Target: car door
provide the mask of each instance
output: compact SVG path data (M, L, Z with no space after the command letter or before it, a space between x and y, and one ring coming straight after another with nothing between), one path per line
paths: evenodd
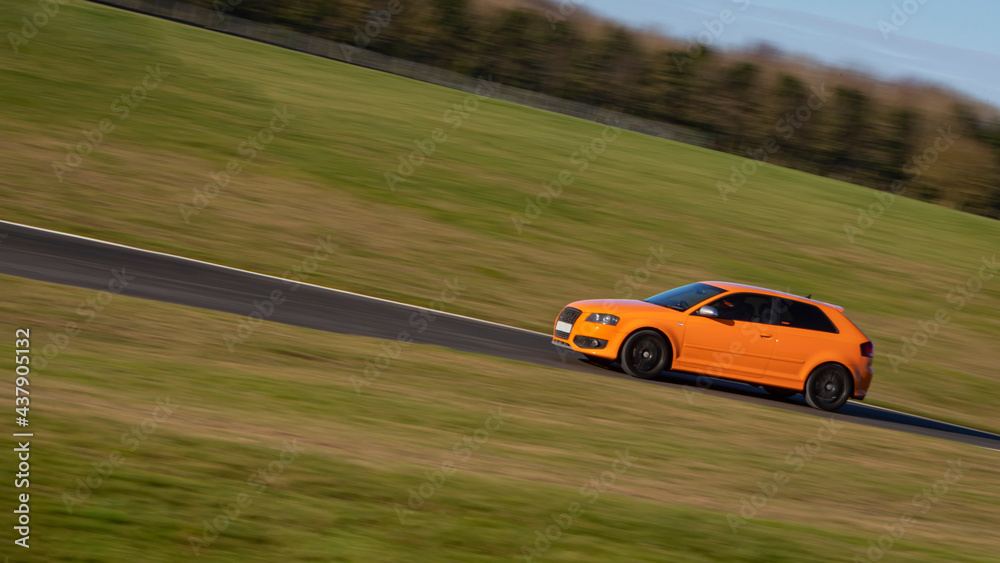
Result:
M774 347L766 372L767 377L775 379L775 383L799 384L803 382L805 365L807 361L828 346L831 341L836 339L837 330L834 324L818 306L792 299L777 298L775 306L776 322L772 328Z
M678 369L685 369L713 376L754 379L763 377L774 347L770 325L766 322L770 317L773 301L771 296L749 292L730 294L706 304L719 312L717 317L701 316L696 309L686 317L683 341L677 363Z

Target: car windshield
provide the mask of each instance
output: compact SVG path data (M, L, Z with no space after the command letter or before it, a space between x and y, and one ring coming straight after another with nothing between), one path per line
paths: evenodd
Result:
M686 310L693 306L703 302L711 298L724 292L726 290L703 283L695 283L670 290L651 297L644 300L646 302L681 311Z

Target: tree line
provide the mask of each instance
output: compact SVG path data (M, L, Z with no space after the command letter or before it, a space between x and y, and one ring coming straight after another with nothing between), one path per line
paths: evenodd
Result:
M711 133L717 150L750 157L883 190L905 181L906 195L982 215L1000 218L1000 123L995 110L950 90L926 84L881 81L861 73L798 61L765 46L742 52L720 52L703 43L655 36L594 17L569 0L558 3L536 0L517 9L459 0L189 0L214 11L285 28L472 76L491 74L497 82ZM770 140L780 149L765 153Z

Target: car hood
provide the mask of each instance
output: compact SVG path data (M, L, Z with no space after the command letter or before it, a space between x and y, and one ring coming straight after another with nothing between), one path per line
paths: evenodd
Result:
M593 300L585 300L572 303L568 306L574 307L588 313L595 312L613 314L620 317L624 314L635 314L654 313L659 315L672 313L681 314L681 312L673 309L638 300L626 299L597 299Z

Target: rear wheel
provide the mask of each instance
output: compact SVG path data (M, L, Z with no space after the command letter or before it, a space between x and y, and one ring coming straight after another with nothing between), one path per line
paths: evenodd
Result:
M826 411L835 411L842 407L850 397L852 392L852 382L849 374L843 366L831 363L821 365L814 369L807 379L804 392L806 402L812 407Z
M772 396L778 398L786 399L791 397L799 393L801 391L786 388L770 386L762 386L765 391Z
M622 346L620 363L624 371L631 376L642 379L651 379L657 376L665 369L669 368L670 358L669 346L663 336L652 330L643 330L631 335Z

